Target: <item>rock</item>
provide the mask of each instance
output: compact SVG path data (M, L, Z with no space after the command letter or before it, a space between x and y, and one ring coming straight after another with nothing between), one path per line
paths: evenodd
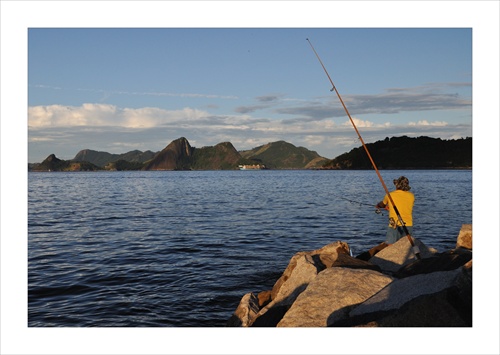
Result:
M259 309L262 308L271 302L271 293L272 293L269 289L268 291L264 291L260 292L257 296L258 299Z
M386 303L391 303L388 298L383 302L378 294L350 312L350 318L336 323L334 326L406 327L410 326L417 327L472 327L472 260L459 269L445 272L437 272L432 274L413 276L420 280L413 285L415 289L422 288L428 290L424 292L420 291L420 295L412 298L405 302L404 299L412 292L403 292L399 294L394 293L400 290L401 280L393 282L388 288L394 288L392 298L397 297L404 303L400 305L394 305L387 310ZM435 290L430 290L426 284L438 281L432 286ZM364 313L368 304L372 304L370 312ZM378 302L378 310L372 307ZM444 283L438 282L444 279Z
M278 289L273 288L272 295L272 301L258 312L254 326L275 326L297 297L316 276L319 270L313 259L310 255L297 255L292 257L293 263L293 267L286 277L279 285Z
M384 242L382 242L382 243L361 254L355 257L358 259L367 261L380 251L387 247L388 246L390 246Z
M300 252L295 254L291 259L287 267L280 278L278 280L273 287L272 294L272 298L273 300L277 299L279 291L284 283L289 279L297 265L297 261L304 256L308 256L307 260L309 260L316 267L317 271L314 276L320 271L332 265L340 254L350 255L349 254L350 249L346 242L333 242L319 249L307 252Z
M302 284L308 283L311 279L315 277L318 271L318 267L314 263L314 261L311 256L304 253L298 253L292 257L287 267L280 278L277 281L273 287L271 295L271 300L278 300L280 294L282 298L287 289L294 289Z
M242 298L237 308L234 313L228 321L226 326L233 327L246 327L249 325L250 321L254 319L256 315L260 308L258 298L252 293L246 293Z
M350 255L342 254L338 254L336 261L332 262L330 267L340 267L358 269L369 269L377 271L381 271L380 267L371 263L362 260L357 258L351 257Z
M347 317L349 307L360 303L372 296L391 282L393 278L376 271L364 269L355 269L340 267L333 267L320 272L317 276L298 297L279 323L277 327L326 327L330 322Z
M453 270L451 271L444 271L427 274L422 274L396 280L373 297L357 307L351 312L351 316L355 316L364 313L397 309L408 301L421 295L436 293L447 287L449 287L459 274L459 270Z
M470 317L470 322L472 325L472 260L471 260L461 268L462 272L460 276L456 279L456 284L458 291L457 295L463 304L467 306L466 313L465 313L467 317Z
M350 248L348 244L344 242L340 241L337 241L324 246L318 249L308 252L311 255L330 255L343 254L350 255Z
M341 327L472 327L472 250L466 245L472 246L472 229L464 224L457 242L457 248L441 254L414 238L414 243L418 246L421 258L417 259L407 237L389 246L383 243L354 258L349 254L349 246L343 242L331 243L317 250L295 254L272 290L260 292L256 297L252 292L244 296L227 325L249 327L322 327L326 326ZM466 242L458 241L465 235Z
M456 248L465 248L471 250L472 250L472 224L463 224L458 236L456 246Z
M403 237L396 242L383 249L371 258L370 257L369 262L380 267L383 272L394 273L403 266L417 259L413 249L407 237ZM416 238L413 238L415 246L419 249L421 258L427 258L433 255L437 251L429 248Z
M394 281L372 297L354 308L349 313L349 319L334 323L333 326L456 326L472 326L472 276L471 269L463 268L450 271L441 271L428 274L421 274Z
M348 256L350 249L347 243L343 242L333 242L319 249L307 252L299 252L292 257L287 267L282 275L274 285L271 294L271 302L261 309L256 316L254 322L250 322L251 326L267 327L276 326L283 316L286 313L297 297L317 275L321 271L328 267L332 266L340 255Z
M428 258L413 261L399 269L393 276L400 278L421 274L430 273L438 271L447 271L456 269L461 267L472 259L472 252L466 249L460 249L462 248L443 253L436 254Z

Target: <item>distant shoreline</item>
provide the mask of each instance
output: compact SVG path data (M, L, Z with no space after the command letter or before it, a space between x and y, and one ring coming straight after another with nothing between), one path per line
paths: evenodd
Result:
M374 169L336 169L314 168L309 169L251 169L247 170L233 169L221 169L213 170L209 169L199 170L192 169L188 170L167 170L169 169L161 170L107 170L105 169L88 171L80 170L72 171L68 170L66 171L32 170L28 169L28 172L33 173L103 173L101 172L109 173L129 171L146 172L159 172L170 171L174 172L189 171L197 172L204 171L369 171ZM442 170L458 170L471 171L474 169L471 167L444 167L440 168L378 168L378 170L383 171L390 171L392 170L405 171L420 170L418 171L427 170L431 171Z

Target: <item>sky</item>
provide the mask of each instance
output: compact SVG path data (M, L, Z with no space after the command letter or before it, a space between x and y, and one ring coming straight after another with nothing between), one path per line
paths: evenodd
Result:
M1 1L0 5L1 155L1 316L2 352L16 354L121 353L125 354L206 353L228 354L253 353L325 354L335 352L354 354L380 352L391 354L416 353L499 354L498 329L498 290L498 258L491 258L491 250L498 250L498 233L490 233L499 216L499 88L500 2L492 1L195 1ZM84 148L119 153L135 149L159 151L174 139L185 136L195 148L230 140L239 151L283 139L331 158L361 145L306 39L315 46L367 144L391 136L428 136L446 139L473 136L473 211L475 264L474 285L474 325L473 329L411 330L421 341L408 340L406 329L391 329L385 335L392 341L379 343L383 330L364 332L342 329L288 329L281 332L256 331L226 332L216 329L27 329L27 191L28 181L27 162L40 162L50 154L69 160ZM446 342L461 336L474 341ZM342 338L333 345L330 340Z
M135 149L160 151L175 139L185 136L193 147L212 146L229 140L239 151L281 140L316 151L323 157L332 158L361 145L347 115L306 38L312 43L329 73L364 141L368 143L394 136L427 136L445 139L472 137L472 28L214 28L29 28L28 35L28 123L29 162L40 162L52 153L61 159L72 159L82 148L121 154Z

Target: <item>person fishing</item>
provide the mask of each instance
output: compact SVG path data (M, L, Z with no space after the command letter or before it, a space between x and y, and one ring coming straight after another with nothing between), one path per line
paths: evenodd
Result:
M385 208L390 201L389 212L389 216L394 221L399 221L394 223L395 229L389 233L391 234L390 244L402 237L403 232L411 245L416 258L421 259L419 248L415 243L407 227L412 227L412 211L414 200L413 194L408 192L410 189L408 179L403 176L394 181L395 185L397 181L403 182L406 179L407 190L401 190L397 189L392 193L390 193L372 157L347 108L321 59L308 38L306 39L322 67L331 85L330 92L335 92L347 115L359 139L362 144L371 163L386 193L386 195L383 201L379 202L380 208ZM406 220L402 218L396 203L392 198L393 194L398 196L405 205L404 207ZM411 195L402 195L399 191L410 194Z
M377 208L386 208L389 212L389 224L387 228L386 239L385 243L389 245L394 243L398 240L406 235L403 227L401 223L401 219L403 221L406 228L410 235L412 234L413 228L412 212L415 198L413 193L408 190L412 189L409 185L409 180L404 176L400 176L399 178L393 180L396 190L390 193L393 203L390 202L389 196L386 194L383 200L376 205ZM400 214L401 218L399 219L393 205L395 203Z

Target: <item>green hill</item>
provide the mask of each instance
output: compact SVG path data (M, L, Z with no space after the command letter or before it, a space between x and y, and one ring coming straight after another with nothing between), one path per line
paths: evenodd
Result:
M268 168L275 169L305 169L318 167L325 163L327 159L320 156L314 151L311 151L303 147L297 147L290 143L283 141L269 143L246 151L239 151L242 157L265 164Z
M66 171L95 171L102 170L101 168L91 163L87 162L75 162L58 159L54 154L50 154L42 163L32 165L31 171L49 171L53 172Z
M155 154L149 150L144 152L137 150L132 151L122 154L113 154L106 152L92 150L88 149L85 149L78 152L72 160L78 162L84 161L89 162L100 167L104 167L111 163L117 162L121 160L129 162L139 163L143 163L153 158Z
M412 138L405 136L399 137L385 138L384 140L366 144L369 151L378 168L381 169L433 169L456 168L472 168L472 138L463 138L455 140L443 140L439 138L422 137ZM372 165L366 153L365 149L361 146L339 156L323 165L324 169L372 169Z
M195 149L194 152L192 164L192 169L199 170L227 170L236 169L241 164L249 164L251 162L243 158L230 142L223 142L214 146L204 147L199 149Z

